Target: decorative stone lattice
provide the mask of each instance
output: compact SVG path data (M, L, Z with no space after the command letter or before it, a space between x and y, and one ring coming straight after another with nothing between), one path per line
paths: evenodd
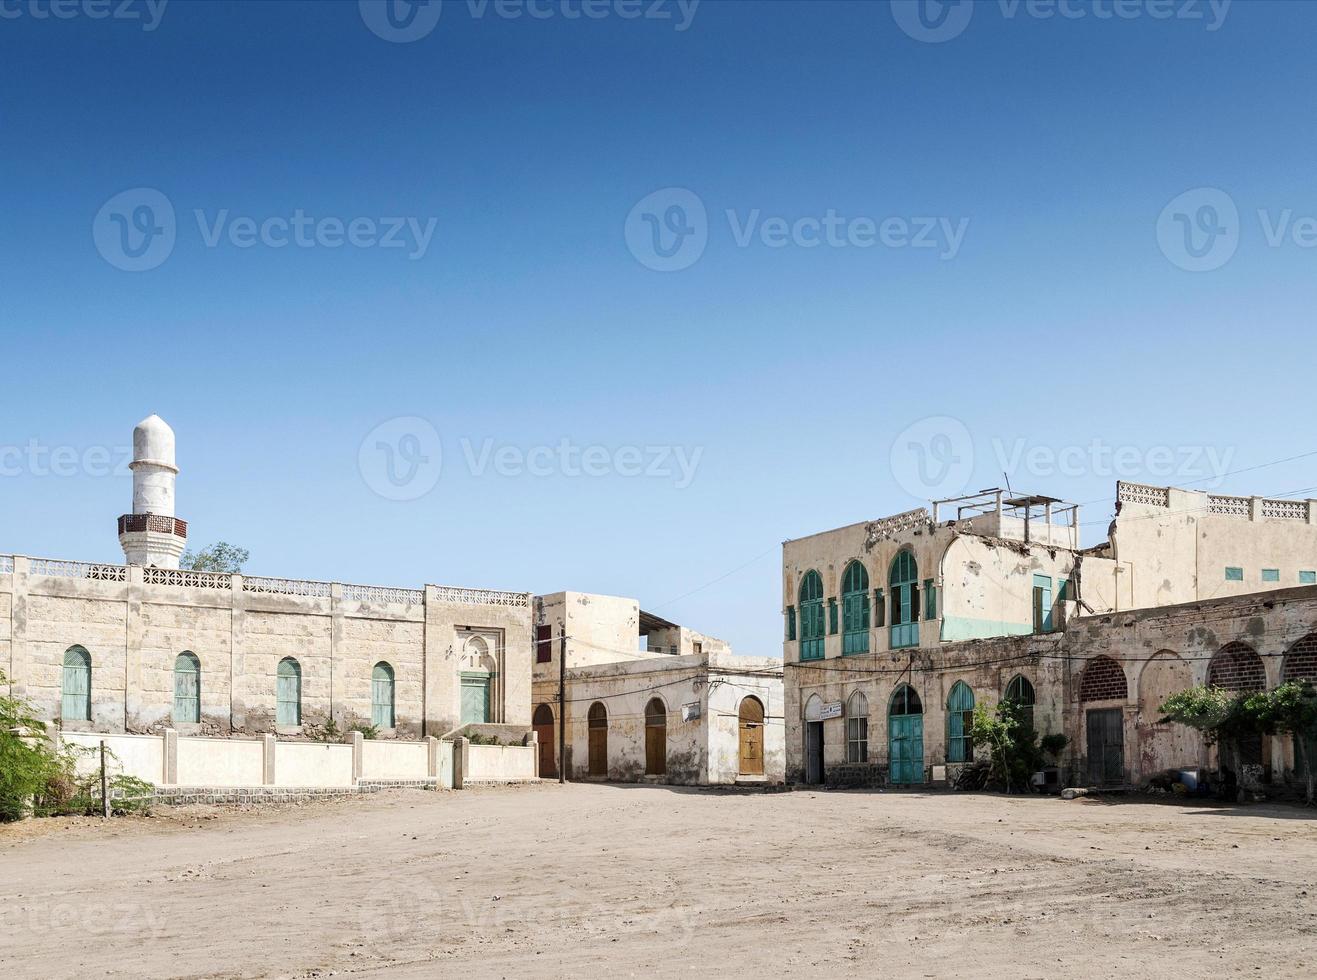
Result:
M330 584L324 582L258 577L245 577L243 581L243 590L251 593L285 595L326 598L330 596Z
M1117 483L1117 497L1118 501L1158 507L1169 507L1169 488L1122 482Z
M1080 701L1128 700L1128 682L1124 671L1120 664L1108 657L1100 656L1092 659L1085 667L1080 684Z
M0 556L0 574L12 574L14 569L13 558L10 556Z
M1262 659L1253 648L1241 642L1233 642L1221 648L1212 659L1209 665L1207 680L1208 685L1239 693L1260 692L1266 688L1265 668Z
M1307 501L1283 500L1269 500L1262 500L1261 510L1263 518L1298 520L1306 521L1309 517Z
M349 601L376 602L409 605L415 605L424 603L424 591L401 588L354 585L343 585L342 590L342 599Z
M1297 641L1285 654L1282 672L1282 682L1307 680L1317 684L1317 633L1312 633Z
M1249 518L1251 511L1251 503L1249 498L1245 497L1214 495L1209 495L1208 513L1218 515Z
M531 595L527 593L517 593L486 590L442 587L436 587L437 599L442 602L472 605L500 605L522 607L528 607L531 603Z
M125 582L127 578L127 567L123 566L47 559L31 559L30 574L57 577L76 578L112 582Z
M146 584L179 587L187 587L226 590L232 589L232 576L226 573L157 568L144 568L142 581Z
M928 525L932 519L927 508L918 508L906 512L870 522L866 526L866 542L871 545L877 541L891 537L903 531Z

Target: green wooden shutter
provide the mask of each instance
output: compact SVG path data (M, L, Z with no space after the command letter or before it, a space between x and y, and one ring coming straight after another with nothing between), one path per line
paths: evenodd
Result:
M279 663L277 672L276 709L276 725L288 727L300 726L302 722L301 699L301 674L300 665L292 658L286 658Z
M395 696L394 673L391 667L386 663L382 662L375 665L372 672L372 708L371 725L378 728L389 729L395 728Z
M796 611L794 606L787 606L787 615L788 641L795 641L797 637L796 616Z
M200 668L199 659L192 653L185 651L176 658L174 670L174 691L173 720L177 723L200 723Z
M65 652L63 666L61 712L62 720L76 720L89 721L91 716L90 706L91 702L90 681L91 666L89 653L83 647L75 646Z

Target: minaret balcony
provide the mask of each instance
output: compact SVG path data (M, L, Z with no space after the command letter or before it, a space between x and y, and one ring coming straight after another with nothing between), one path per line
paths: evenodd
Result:
M181 538L187 538L187 524L185 520L174 517L150 514L129 514L120 516L118 520L118 532L121 536L127 533L151 532L177 535Z

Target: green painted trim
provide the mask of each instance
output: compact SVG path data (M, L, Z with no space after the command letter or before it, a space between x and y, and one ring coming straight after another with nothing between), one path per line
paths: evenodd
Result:
M1033 633L1033 622L1024 623L973 618L948 615L944 610L940 635L941 640L949 642L972 639L982 639L1009 636L1029 635Z
M470 680L477 681L483 681L496 678L499 674L496 672L461 672L460 677L462 681Z

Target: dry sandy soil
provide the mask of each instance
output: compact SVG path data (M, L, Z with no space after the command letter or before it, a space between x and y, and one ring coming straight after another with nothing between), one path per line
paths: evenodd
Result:
M645 976L1055 976L1317 975L1317 820L1301 809L917 794L798 792L744 795L653 786L551 785L442 793L400 792L340 802L247 812L209 808L166 811L151 819L29 821L0 831L0 977Z

